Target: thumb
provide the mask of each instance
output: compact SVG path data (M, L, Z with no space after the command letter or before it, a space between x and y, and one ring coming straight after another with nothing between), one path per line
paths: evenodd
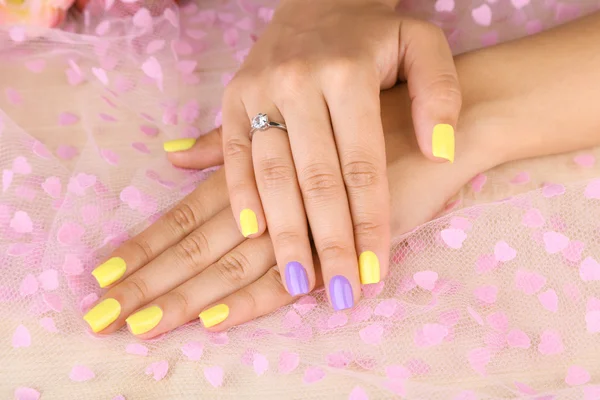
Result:
M179 139L170 141L164 143L164 149L167 153L167 157L172 164L177 167L191 169L203 169L216 166L223 164L223 158L221 132L221 126L196 139Z
M400 38L400 48L406 51L400 53L404 67L400 72L400 78L407 81L409 94L412 101L412 117L418 144L423 154L429 159L441 161L444 159L454 163L455 143L455 129L457 124L462 103L462 98L454 61L449 44L442 30L434 25L423 21L406 19L402 24Z

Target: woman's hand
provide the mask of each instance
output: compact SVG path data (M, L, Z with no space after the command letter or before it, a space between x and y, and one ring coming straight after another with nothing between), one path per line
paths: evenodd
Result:
M417 141L422 152L427 158L454 160L454 132L461 104L461 97L451 52L442 31L432 24L399 16L394 10L395 0L283 0L280 4L271 23L251 51L240 70L228 86L224 97L222 134L227 185L234 215L245 237L258 237L268 229L275 248L276 260L288 291L294 296L307 293L314 287L315 279L309 229L321 262L329 297L335 309L351 308L360 293L360 284L376 283L387 273L389 246L389 192L386 176L385 146L380 115L379 89L392 87L399 79L408 81ZM260 125L262 117L252 119L263 112L270 120L287 126L287 133L280 129L257 130L250 139L251 121ZM194 140L185 139L166 143L166 151L188 150Z
M112 333L127 323L131 332L143 338L153 337L200 317L205 327L215 330L223 330L266 314L293 301L294 297L287 292L277 269L271 240L267 234L254 239L246 239L240 234L230 210L223 170L219 170L178 205L149 228L114 251L111 258L92 272L102 286L122 276L84 318L95 332ZM409 94L404 86L382 93L381 100L383 123L386 136L389 181L393 201L392 224L393 234L401 234L434 217L454 194L474 175L489 166L477 158L477 153L468 144L461 148L461 158L449 168L425 159L419 151L411 124ZM170 155L171 161L178 166L204 168L223 161L218 130L200 138L189 152ZM468 131L461 131L465 138L469 138ZM317 274L317 287L322 284ZM320 264L315 256L317 272Z

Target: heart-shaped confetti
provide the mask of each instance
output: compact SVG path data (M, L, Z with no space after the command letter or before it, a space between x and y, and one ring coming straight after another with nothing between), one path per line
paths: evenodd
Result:
M155 379L153 380L159 381L163 379L167 375L169 368L169 363L165 360L152 363L147 367L145 371L146 375L150 375Z
M69 377L72 381L77 382L83 382L88 381L94 378L96 374L92 370L87 367L83 365L75 365L70 372Z
M208 367L204 368L204 375L206 379L213 387L217 388L222 386L224 377L224 373L222 368L218 366Z
M14 394L15 400L39 400L41 395L40 392L32 388L26 387L19 387L15 390Z

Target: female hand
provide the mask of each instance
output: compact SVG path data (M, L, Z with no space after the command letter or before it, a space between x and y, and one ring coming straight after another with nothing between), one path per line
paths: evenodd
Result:
M111 258L92 272L101 284L111 283L118 274L123 275L84 318L95 332L112 333L127 323L132 333L143 338L149 338L173 329L199 317L207 329L223 330L266 314L294 300L286 290L276 267L272 242L267 234L254 239L245 239L238 231L236 222L230 212L224 175L221 168L177 206L149 228L114 251ZM454 193L475 174L488 167L489 157L481 160L478 152L465 145L461 151L461 158L450 169L422 158L414 138L409 109L410 100L406 88L396 88L382 94L381 106L386 137L389 178L393 202L392 230L394 234L401 234L434 217ZM203 168L223 160L218 130L200 138L190 152L170 155L171 161L182 168ZM287 287L293 289L293 281L287 280ZM317 272L320 264L315 256Z
M231 207L244 237L258 237L268 229L275 248L275 256L287 289L294 296L308 293L315 283L309 228L321 263L329 297L335 310L351 308L360 293L360 284L376 283L388 272L387 255L389 251L389 192L386 176L385 146L380 114L379 89L392 87L400 78L408 81L417 141L422 152L428 158L454 160L454 130L462 102L452 56L447 41L440 29L428 23L398 16L393 7L398 0L283 0L272 21L226 89L223 105L223 154ZM166 143L164 149L170 152L189 149L194 140L185 139ZM288 133L279 129L261 130L267 119L286 125ZM250 139L251 122L256 131Z

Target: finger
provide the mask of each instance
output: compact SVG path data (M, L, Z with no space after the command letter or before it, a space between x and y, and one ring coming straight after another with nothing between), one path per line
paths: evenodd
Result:
M108 260L94 269L92 274L102 288L110 286L121 279L125 278L145 265L168 248L177 243L195 229L220 211L228 206L227 189L225 183L223 171L217 171L176 206L144 231L123 244L112 253Z
M379 83L370 77L377 77L376 71L369 72L369 67L356 64L348 67L344 70L336 68L333 74L324 74L324 93L329 107L346 190L351 210L355 243L359 258L359 268L361 283L366 284L378 283L382 277L386 276L388 269L390 235L389 220L390 216L389 207L390 199L386 169L385 145L381 118L379 94Z
M123 281L111 288L102 298L99 306L107 299L118 302L120 309L119 315L107 324L110 319L103 317L107 313L99 313L93 309L84 317L94 331L105 330L106 334L118 330L124 323L126 317L135 310L162 295L170 291L200 273L244 240L237 228L236 223L229 209L225 209L175 245L167 250Z
M263 210L255 180L252 160L251 143L249 136L250 128L249 118L241 101L236 95L228 95L232 89L226 92L224 100L223 113L223 150L225 170L230 198L231 207L238 222L240 230L245 237L257 237L266 230L266 225Z
M223 164L222 128L219 127L212 130L208 133L196 139L180 139L164 143L164 148L167 153L167 157L172 164L180 168L195 169L203 169Z
M190 321L200 317L205 325L215 324L228 318L229 307L218 304L202 314L199 313L209 305L253 283L273 267L275 261L270 239L268 234L253 240L245 241L235 249L227 254L200 274L192 278L168 293L158 298L149 305L127 318L127 323L131 332L145 339L169 331Z
M302 79L296 83L292 82L294 96L305 100L300 103L293 103L293 109L286 109L281 107L290 104L283 99L276 102L285 118L289 133L289 137L300 186L316 249L320 259L330 301L334 309L339 310L351 308L360 295L360 287L356 252L352 230L352 222L347 198L326 103L320 93L306 85L306 80Z
M401 77L407 80L410 96L412 100L412 113L414 126L419 146L423 154L430 159L454 161L455 153L455 131L462 103L462 98L453 57L447 40L441 29L434 25L426 22L415 20L407 20L402 23L401 32L401 45L406 51L402 54L404 67L401 71Z
M277 263L280 267L281 275L290 294L296 296L308 293L312 289L314 282L314 272L311 249L308 234L308 226L301 194L297 179L287 133L278 129L269 130L256 132L253 137L252 147L255 172L257 183L276 257ZM268 116L275 121L284 121L279 112L274 112Z

